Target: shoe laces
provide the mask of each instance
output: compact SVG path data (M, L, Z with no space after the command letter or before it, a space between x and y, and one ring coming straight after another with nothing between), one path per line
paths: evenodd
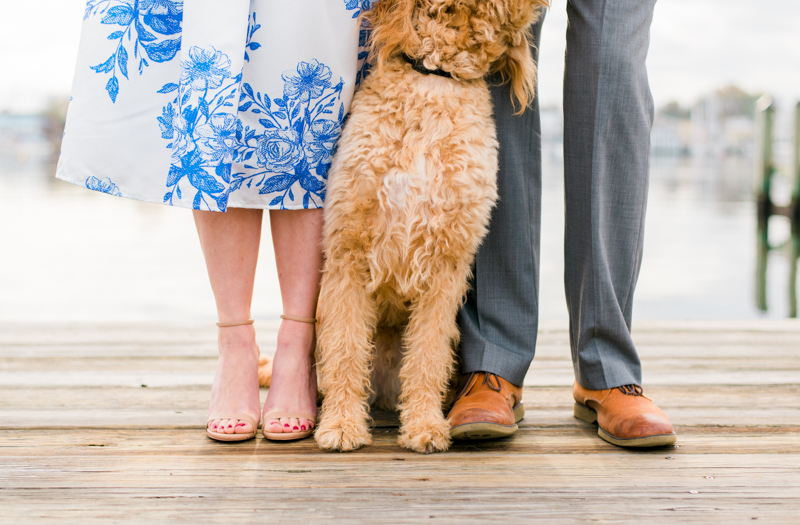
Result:
M628 385L624 385L617 388L625 395L638 396L643 396L643 389L640 385L634 384L630 384Z
M492 390L496 392L500 392L502 388L500 381L497 375L493 373L485 373L484 378L482 384L489 387ZM491 379L495 380L493 385Z
M496 374L485 372L482 384L487 386L492 390L496 392L501 392L502 387L499 378ZM464 395L471 384L473 378L477 372L471 372L464 379L456 393L453 399L453 404Z

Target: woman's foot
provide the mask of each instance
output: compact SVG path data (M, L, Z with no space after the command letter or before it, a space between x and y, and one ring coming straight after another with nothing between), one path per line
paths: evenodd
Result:
M274 357L271 384L261 417L271 412L276 412L317 414L317 395L316 372L314 368L315 324L284 320L279 328L277 349ZM291 433L304 432L312 429L315 422L302 418L265 419L262 425L265 432L280 433Z
M242 413L252 415L257 423L260 405L258 379L259 349L255 341L255 330L252 324L220 328L218 339L220 356L212 389L209 413L218 415ZM216 419L208 422L208 427L212 432L228 434L239 433L243 434L252 433L256 430L249 421L233 419Z

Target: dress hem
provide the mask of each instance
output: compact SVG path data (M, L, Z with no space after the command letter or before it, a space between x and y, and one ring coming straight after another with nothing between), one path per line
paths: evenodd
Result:
M152 198L120 191L118 195L97 190L87 187L85 181L81 181L66 176L58 170L55 177L60 180L78 186L84 189L98 193L106 194L114 197L118 197L150 203L157 204L168 207L194 210L192 206L183 205L183 200L176 204L170 204ZM310 210L323 209L323 207L306 208L302 207L293 207L275 208L247 203L238 203L227 206L225 211L221 210L197 210L200 211L210 211L216 213L224 213L229 209L233 208L248 209L258 209L270 211L276 211L285 210L289 211L302 210Z

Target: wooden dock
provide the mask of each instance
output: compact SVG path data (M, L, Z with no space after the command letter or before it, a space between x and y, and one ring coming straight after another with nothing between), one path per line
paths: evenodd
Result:
M793 321L638 323L633 333L645 366L645 391L670 415L678 433L678 446L644 451L621 450L598 439L595 428L573 419L570 389L572 374L566 329L561 324L544 324L524 395L526 416L517 435L502 441L454 445L448 453L423 456L398 448L396 420L392 414L376 414L373 446L351 454L320 453L313 440L275 444L260 439L240 444L220 444L207 439L203 430L216 350L214 325L89 325L53 326L0 324L0 523L171 523L175 522L252 523L421 523L587 523L800 523L800 323ZM259 326L262 350L273 348L276 324L263 323Z

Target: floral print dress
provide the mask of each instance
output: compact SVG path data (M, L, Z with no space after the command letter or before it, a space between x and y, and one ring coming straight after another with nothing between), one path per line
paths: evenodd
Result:
M369 7L368 0L89 0L86 7L78 63L56 177L107 194L201 210L224 211L229 207L273 209L305 209L322 207L330 162L355 89L365 71L364 32L357 22L360 11Z

